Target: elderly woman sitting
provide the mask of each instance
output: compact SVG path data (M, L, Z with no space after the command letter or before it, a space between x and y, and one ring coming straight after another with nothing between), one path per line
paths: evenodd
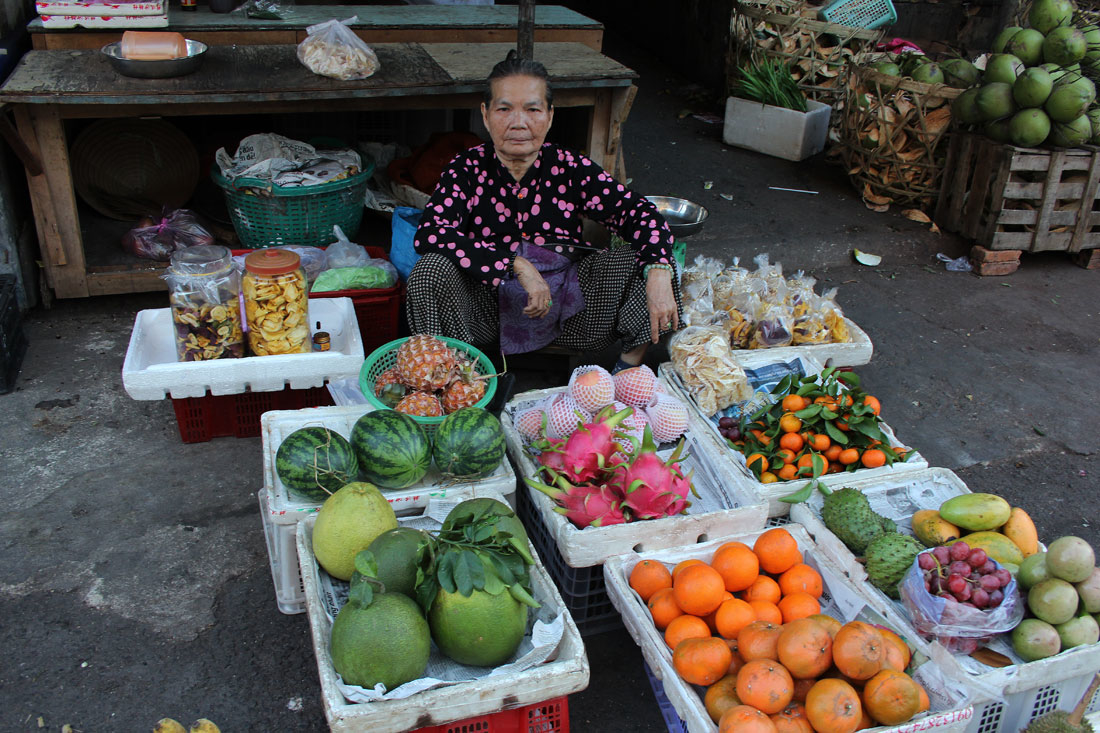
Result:
M616 370L641 363L648 344L680 325L680 293L673 271L672 234L653 204L618 182L588 158L544 141L553 119L552 93L543 64L510 56L491 71L481 114L492 141L470 149L449 163L427 205L415 238L416 251L422 255L408 279L407 311L411 332L449 336L481 347L499 344L504 353L523 353L551 345L592 353L622 342L622 351ZM581 232L584 217L600 222L619 238L606 249L588 247Z

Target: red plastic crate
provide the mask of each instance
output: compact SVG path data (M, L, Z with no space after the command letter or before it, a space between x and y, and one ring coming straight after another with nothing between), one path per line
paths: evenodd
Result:
M567 695L531 705L472 718L447 724L416 729L413 733L568 733L569 729L568 701Z
M216 437L234 436L239 438L258 437L261 431L260 418L263 413L272 410L294 410L309 407L327 406L335 404L326 386L315 388L294 390L287 387L281 391L265 392L248 392L237 394L215 396L208 393L203 397L172 399L181 439L185 443L205 442Z

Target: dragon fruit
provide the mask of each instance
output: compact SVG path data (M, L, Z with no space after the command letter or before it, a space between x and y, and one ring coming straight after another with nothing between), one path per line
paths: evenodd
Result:
M626 418L633 413L632 407L613 413L610 406L600 411L591 421L580 426L565 440L564 444L553 448L561 451L563 467L560 471L569 481L578 484L585 483L596 479L610 469L610 457L619 450L619 445L616 441L615 428Z
M617 466L609 483L624 496L623 504L637 519L655 519L683 512L690 504L687 499L689 491L697 495L691 483L691 475L685 476L677 462L680 458L685 444L682 439L668 460L662 460L657 454L651 427L647 425L641 445L635 450L631 462Z
M550 486L531 479L525 479L528 486L549 496L556 504L555 511L564 515L579 528L607 526L625 523L627 520L620 497L607 485L584 484L580 485L571 484L564 476L558 475L554 480L554 486Z

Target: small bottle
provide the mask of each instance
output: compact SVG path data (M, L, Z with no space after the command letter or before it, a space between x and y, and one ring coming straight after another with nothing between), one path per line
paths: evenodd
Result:
M330 333L320 330L321 326L320 321L316 321L316 330L312 338L313 346L313 350L322 352L330 350Z
M181 11L197 11L197 0L181 0Z

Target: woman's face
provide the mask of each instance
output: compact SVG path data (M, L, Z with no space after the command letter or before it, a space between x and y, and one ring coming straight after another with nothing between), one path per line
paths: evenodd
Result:
M507 157L528 157L537 153L544 141L553 119L553 109L547 104L545 81L537 77L525 76L509 76L493 80L491 84L493 99L489 105L482 104L483 120L496 149Z

